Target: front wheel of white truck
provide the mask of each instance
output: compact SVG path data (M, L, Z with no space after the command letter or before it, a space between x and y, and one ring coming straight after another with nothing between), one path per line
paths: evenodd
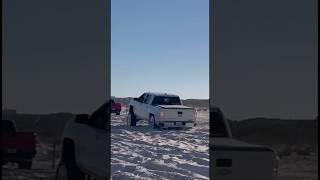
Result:
M134 114L133 109L131 106L127 117L127 124L130 126L136 126L136 118Z
M85 175L77 166L75 160L74 151L74 147L73 143L67 140L63 144L62 157L61 162L60 162L56 171L56 176L55 180L85 180Z

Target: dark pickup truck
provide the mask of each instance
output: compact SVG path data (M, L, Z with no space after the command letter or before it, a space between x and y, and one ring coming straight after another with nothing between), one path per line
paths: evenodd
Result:
M31 169L32 167L32 160L34 157L36 153L36 137L34 133L32 132L16 132L16 127L14 121L10 120L2 120L2 138L1 150L2 154L2 166L7 163L9 162L16 163L18 164L19 168L26 169Z

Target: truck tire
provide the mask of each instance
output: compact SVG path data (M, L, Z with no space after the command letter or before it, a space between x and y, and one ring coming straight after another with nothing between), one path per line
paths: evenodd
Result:
M85 180L85 175L77 166L75 161L74 146L72 142L72 144L69 142L66 143L64 142L61 162L59 164L56 171L56 175L55 180Z
M58 166L56 173L56 177L55 180L72 180L74 179L85 180L85 175L81 172L79 168L68 163L65 162L67 161L61 161L59 165Z
M132 126L136 126L136 118L134 114L133 109L131 106L129 111L128 118L128 125Z
M153 123L151 124L154 129L158 128L157 124L156 124L154 115L151 114L149 118L149 123Z

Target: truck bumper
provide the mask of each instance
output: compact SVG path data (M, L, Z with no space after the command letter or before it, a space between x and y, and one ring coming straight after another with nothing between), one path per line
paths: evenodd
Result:
M121 111L122 110L112 109L111 113L120 113Z
M158 127L165 128L190 128L196 126L196 122L194 121L160 121L158 125L160 126Z

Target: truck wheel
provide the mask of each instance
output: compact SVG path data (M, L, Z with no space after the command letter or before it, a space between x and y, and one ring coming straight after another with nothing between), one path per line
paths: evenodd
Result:
M132 126L136 126L136 118L133 111L132 107L131 107L129 112L127 120L128 120L128 125Z
M61 161L57 169L56 174L56 179L54 180L75 180L73 179L81 180L85 180L85 175L81 172L79 168L70 164L65 162L66 161Z
M56 173L56 177L55 180L68 180L68 176L67 178L68 174L67 169L64 163L61 162L58 166L57 169Z
M77 166L75 160L74 152L74 148L73 144L67 143L65 144L64 144L61 162L59 164L56 171L56 176L55 180L85 180L85 175Z
M150 127L152 125L155 130L157 127L158 127L155 120L154 115L150 115L149 120Z

